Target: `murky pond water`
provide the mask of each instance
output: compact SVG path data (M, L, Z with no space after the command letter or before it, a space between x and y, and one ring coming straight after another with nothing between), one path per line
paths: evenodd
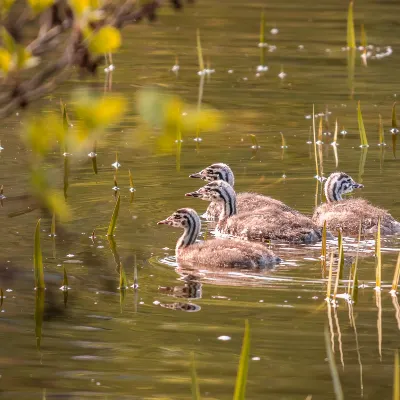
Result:
M165 8L155 26L144 25L126 29L123 50L114 57L113 92L122 92L129 100L129 110L119 126L113 127L97 148L99 175L93 175L91 160L86 156L72 156L68 196L73 218L58 228L54 249L50 234L51 216L38 210L12 218L7 216L29 206L28 152L20 138L26 115L15 115L3 122L1 129L0 178L6 197L0 210L0 283L5 295L0 316L0 398L11 399L56 398L84 399L89 398L190 399L190 353L194 351L202 396L208 399L229 399L232 395L245 321L249 319L252 340L247 399L273 399L334 399L334 395L324 339L325 326L331 334L334 355L346 399L392 398L394 351L400 344L400 314L398 302L388 294L400 245L399 237L383 240L383 292L376 299L373 251L360 258L358 280L365 285L353 310L341 299L338 308L329 310L324 303L327 282L321 271L319 246L272 246L286 261L272 272L245 272L185 271L175 268L174 249L179 232L155 225L179 207L188 206L204 212L207 203L184 197L184 193L202 185L187 176L214 162L227 162L235 172L237 190L268 194L309 215L315 204L315 167L309 131L313 103L332 133L336 117L349 134L339 137L339 169L362 181L366 188L356 194L390 210L395 217L400 219L399 164L388 145L383 159L378 145L378 114L384 118L386 141L390 145L391 106L396 98L400 38L398 34L398 2L365 0L356 3L357 30L364 22L370 44L380 47L379 54L392 46L392 56L369 60L365 68L357 54L354 77L349 79L345 46L346 10L339 2L253 2L201 0L178 14ZM205 81L203 103L221 111L225 119L220 133L200 132L203 139L197 149L192 137L184 137L180 159L173 153L161 153L157 148L157 133L146 128L135 111L134 96L137 89L154 84L196 105L199 81L195 43L197 26L201 29L203 51L215 72ZM47 286L40 352L36 349L34 314L35 298L32 264L33 235L37 218L42 218L42 242ZM134 256L137 261L139 289L129 289L122 303L118 289L119 278L105 233L114 205L113 187L115 152L121 165L116 178L121 189L121 209L115 237L117 252L123 261L129 282L133 284ZM67 103L71 89L85 85L102 94L105 76L101 71L98 77L84 82L76 79L64 85L58 92L38 103L30 113L56 112L60 95ZM270 70L257 76L260 9L266 7L267 41L270 46L265 59ZM360 99L370 144L365 163L360 152L356 107ZM63 156L53 153L47 165L62 189ZM323 153L325 175L336 169L330 137L326 137ZM61 287L64 264L68 273L70 289L66 308ZM132 172L136 190L134 202L130 202L128 170ZM249 134L255 134L261 148L254 153ZM178 77L170 71L178 55L180 66ZM288 147L282 154L280 131L284 134ZM283 70L287 75L283 80L277 75ZM346 282L338 290L344 294Z

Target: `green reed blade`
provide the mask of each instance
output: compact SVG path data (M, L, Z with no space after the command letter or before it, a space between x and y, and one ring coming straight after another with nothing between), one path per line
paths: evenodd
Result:
M358 296L358 278L357 265L356 265L354 273L353 285L351 293L351 298L354 304L357 304Z
M334 139L334 143L337 143L338 137L338 120L336 117L335 126Z
M201 399L199 386L196 369L194 352L191 352L191 383L192 399L195 400L199 400Z
M381 253L381 228L380 230L381 222L379 217L378 222L378 228L376 236L375 247L376 270L376 287L379 288L381 287L381 272L382 268Z
M68 196L67 192L68 192L69 183L69 179L70 165L69 158L70 157L66 156L64 158L64 168L63 181L63 185L64 199L66 200Z
M4 289L0 288L0 308L2 307L4 299L4 295L3 290Z
M42 335L42 329L44 310L45 290L42 288L36 290L35 303L35 311L34 315L35 325L35 330L36 346L38 350L40 350Z
M359 254L359 250L361 239L362 223L360 220L359 226L358 239L357 243L356 256L355 262L352 264L352 268L351 268L348 286L348 290L347 293L350 294L350 286L352 281L354 281L355 281L357 272L358 262ZM353 283L353 290L354 288L354 282Z
M51 235L52 237L56 236L56 215L54 209L53 211L51 227Z
M399 252L397 261L394 275L392 283L392 291L394 291L394 294L397 290L400 276L400 252Z
M339 279L343 279L344 261L344 257L343 240L341 228L338 233L338 240L339 256L338 267L339 275Z
M68 290L69 285L68 284L68 279L67 272L65 266L63 266L63 283L62 287L63 286L65 290Z
M383 122L382 119L381 114L379 114L379 144L382 145L385 143L384 132Z
M200 31L198 28L196 33L197 45L197 51L199 67L199 71L203 72L205 68L204 65L204 61L201 43L200 36Z
M254 148L258 148L260 147L257 139L256 135L252 134L248 135L250 136L252 143L254 147Z
M286 141L286 140L282 132L280 132L281 138L281 148L284 149L288 147Z
M313 133L314 151L314 156L316 167L316 176L319 177L319 172L318 159L317 150L316 139L316 135L315 116L315 106L313 103L313 113L312 111L313 124L312 129L313 127Z
M355 49L356 47L355 34L354 24L353 11L353 1L350 1L348 9L347 22L347 47L351 49Z
M249 363L250 343L250 330L248 320L245 320L245 330L243 339L240 359L238 369L233 400L245 400L245 392L247 381Z
M43 264L41 247L40 240L40 219L39 219L36 226L34 238L34 253L33 257L34 261L34 265L35 285L36 289L45 289L44 274L44 269Z
M392 108L392 128L397 128L397 124L396 109L396 102L394 102Z
M358 101L358 122L360 137L361 144L360 147L368 147L368 142L366 133L363 120L360 103L360 101Z
M131 188L135 187L133 185L133 179L132 174L130 168L129 171L129 176L130 188Z
M334 356L332 350L330 343L330 339L328 330L325 326L324 332L326 352L327 352L328 361L334 389L335 395L336 400L344 400L344 397L340 381L339 376L335 362Z
M119 212L120 204L120 196L118 193L118 195L115 206L110 222L107 233L107 236L113 236L114 231L115 229L118 216Z
M128 282L124 268L122 263L120 263L120 274L119 289L122 290L127 288L128 286Z
M265 37L265 11L263 10L261 14L260 27L260 38L259 42L260 52L260 65L263 66L265 65L266 46Z
M329 301L330 301L331 292L332 282L333 265L334 255L332 250L330 258L329 272L327 286L326 300Z
M367 45L367 38L366 31L364 25L365 24L361 24L361 45L366 51Z
M400 400L400 372L399 353L397 349L395 352L394 368L393 387L393 400Z
M323 269L325 272L326 268L326 245L327 235L326 220L325 220L323 225L322 236L322 241L321 256L323 265Z
M68 118L66 105L63 102L61 98L60 101L60 105L62 118L63 132L63 136L60 141L60 146L63 153L65 153L68 151L66 138L66 134L68 130L69 126L69 122Z

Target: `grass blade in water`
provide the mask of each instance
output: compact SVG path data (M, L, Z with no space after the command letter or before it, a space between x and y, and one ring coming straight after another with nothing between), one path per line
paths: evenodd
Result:
M358 123L360 136L360 140L361 142L360 147L369 147L364 124L361 110L360 101L358 101L358 109L357 107L358 115Z
M379 146L385 146L384 130L382 118L380 113L379 115Z
M339 257L338 265L339 277L339 279L343 279L344 261L343 239L341 229L340 231L339 229L338 238Z
M195 357L193 352L191 352L191 383L192 399L195 400L199 400L201 399L200 392L197 375L195 361Z
M392 109L392 127L391 131L392 135L392 142L393 154L396 159L396 148L397 136L399 132L397 125L396 108L396 102L394 102Z
M378 222L378 227L375 244L375 248L376 268L376 288L379 289L381 288L381 271L382 267L381 254L381 231L380 227L381 223L379 217Z
M43 289L37 289L36 291L35 304L35 312L34 316L35 324L35 330L36 346L38 350L40 349L42 336L42 326L43 322L44 308L45 290Z
M67 290L69 289L68 282L68 278L65 266L63 268L63 290Z
M40 219L39 219L36 226L34 238L34 265L35 285L36 289L45 289L44 276L44 270L42 256L40 240Z
M120 195L118 195L115 206L107 232L107 236L113 236L114 231L115 229L118 216L119 212L120 204Z
M204 66L204 62L202 50L200 36L200 32L198 28L196 33L197 45L197 51L199 67L199 70L202 74L205 68Z
M397 349L395 353L394 368L393 387L393 400L400 400L400 374L399 355L398 351Z
M356 47L355 34L354 24L353 9L353 1L350 1L348 9L347 22L347 47L350 49L355 49Z
M312 115L313 121L313 132L314 156L316 167L316 177L319 178L319 174L318 159L317 151L316 136L315 116L315 106L313 103L313 111Z
M4 289L0 288L0 308L2 307L4 299L4 295L3 290Z
M67 200L68 194L67 195L69 185L69 181L70 163L69 158L68 156L64 156L64 169L63 182L63 186L64 196L65 200Z
M326 221L324 221L322 235L322 246L321 253L323 268L324 273L325 273L326 267L326 246L327 234L326 225Z
M329 366L333 383L333 384L336 400L344 400L344 397L336 365L332 350L330 345L330 341L328 329L325 327L324 331L325 343Z
M395 270L394 277L393 277L391 293L392 295L396 295L397 290L400 276L400 252L399 252Z
M260 66L265 66L266 43L265 40L265 11L263 10L261 14L260 29L260 40L259 44L260 50Z
M241 353L236 380L234 396L233 399L236 400L245 400L245 393L247 380L249 359L250 347L250 330L248 320L245 320L245 330L242 344L242 348Z
M52 237L56 236L56 215L54 210L53 212L52 218L51 231L51 235Z

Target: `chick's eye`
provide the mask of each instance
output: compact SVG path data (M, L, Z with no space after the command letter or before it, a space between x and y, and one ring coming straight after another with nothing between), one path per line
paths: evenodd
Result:
M179 220L180 218L181 220L181 216L179 215L175 215L175 217L174 218Z

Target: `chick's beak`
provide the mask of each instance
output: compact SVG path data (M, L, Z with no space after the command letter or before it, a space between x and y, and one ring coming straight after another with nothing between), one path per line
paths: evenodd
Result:
M188 176L191 178L200 178L200 179L202 178L202 174L199 172L197 173L195 173Z
M202 196L199 192L195 191L196 192L190 192L185 194L185 197L196 197L194 198L198 197L197 198Z
M157 222L157 225L166 224L167 225L171 222L167 219Z
M354 185L353 183L353 188L356 189L360 189L364 188L364 185L363 184L355 183Z

